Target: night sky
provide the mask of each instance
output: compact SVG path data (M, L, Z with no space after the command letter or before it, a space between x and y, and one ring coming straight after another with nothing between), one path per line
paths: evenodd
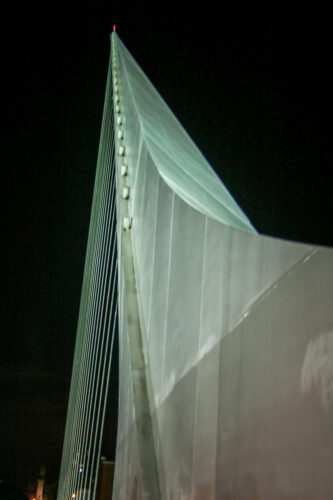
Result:
M192 11L180 16L177 4L161 8L138 1L134 10L128 5L116 10L101 8L82 12L35 9L7 10L2 16L2 106L2 170L2 274L0 373L1 394L0 411L0 475L19 485L36 478L41 462L46 464L49 480L56 479L59 470L90 214L109 53L109 35L115 22L118 34L222 179L259 232L277 237L333 246L332 213L332 125L331 30L329 12L317 7L269 7L265 10L223 7L219 13L205 2L201 12ZM103 454L113 458L116 422L116 394L117 376L114 370Z

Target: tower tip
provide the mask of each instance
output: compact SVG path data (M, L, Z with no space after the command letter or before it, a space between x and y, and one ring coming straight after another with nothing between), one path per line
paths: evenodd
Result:
M114 33L116 30L116 25L114 23L113 28Z

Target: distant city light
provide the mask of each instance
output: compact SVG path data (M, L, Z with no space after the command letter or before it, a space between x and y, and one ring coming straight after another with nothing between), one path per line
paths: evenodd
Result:
M73 493L72 496L72 498L76 498L76 493Z

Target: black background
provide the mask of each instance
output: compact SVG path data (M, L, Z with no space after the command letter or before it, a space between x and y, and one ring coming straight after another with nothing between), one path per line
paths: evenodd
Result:
M2 57L1 210L2 272L0 379L1 387L0 418L0 472L4 478L20 485L36 478L41 462L46 463L49 481L57 478L60 461L89 221L110 45L109 35L115 22L120 37L195 141L259 232L278 237L324 245L333 245L331 178L332 153L331 138L331 37L328 10L314 4L291 7L281 3L262 8L222 5L221 11L206 2L200 11L193 7L182 14L180 4L168 4L162 7L138 1L135 6L83 8L9 7L3 12L1 37ZM116 427L117 373L114 369L103 451L108 458L113 458Z

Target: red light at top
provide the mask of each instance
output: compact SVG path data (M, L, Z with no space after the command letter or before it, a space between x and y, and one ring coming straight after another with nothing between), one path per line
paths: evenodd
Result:
M113 31L116 31L116 25L113 25Z

